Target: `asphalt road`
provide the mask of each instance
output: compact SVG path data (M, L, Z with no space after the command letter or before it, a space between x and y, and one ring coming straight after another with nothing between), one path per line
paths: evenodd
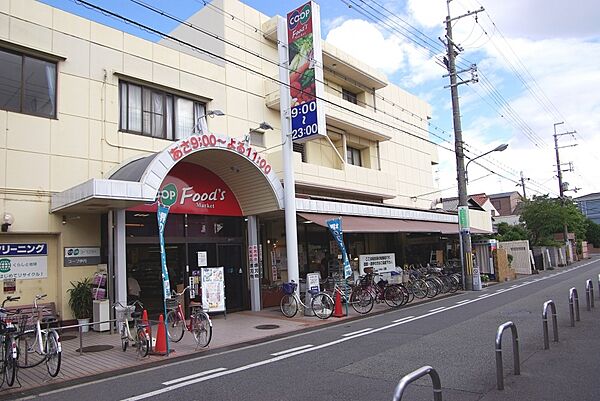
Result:
M443 390L443 399L465 401L485 399L546 400L593 400L600 387L594 379L587 380L581 371L570 369L568 356L584 347L597 346L600 342L590 335L600 314L600 304L590 312L585 311L585 280L593 279L597 298L600 259L592 259L569 267L511 282L491 286L480 292L465 293L423 304L274 340L130 373L31 395L27 399L61 400L270 400L391 400L395 387L402 376L424 365L431 365L440 374ZM496 372L494 342L497 327L510 319L518 328L523 377L513 375L510 333L506 332L503 343L504 357L504 377L509 386L502 392L496 391ZM558 350L543 351L541 316L543 302L551 298L556 302L561 340ZM568 388L569 399L547 386L536 386L536 372L548 367L549 360L561 374L552 380L564 380L563 387ZM430 380L426 377L410 385L402 400L433 400ZM571 287L579 289L582 321L571 329L568 310L568 294ZM597 354L582 352L582 358L588 358L592 365ZM578 384L576 389L569 385L575 378ZM567 357L557 358L561 350Z

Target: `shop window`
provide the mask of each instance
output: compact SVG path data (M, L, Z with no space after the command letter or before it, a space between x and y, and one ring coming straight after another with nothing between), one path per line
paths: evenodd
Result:
M347 155L346 159L347 163L353 165L358 166L362 166L361 157L361 152L359 149L347 146Z
M0 109L39 116L54 118L56 114L56 63L47 61L19 53L0 50Z
M301 154L301 158L302 162L306 162L306 151L305 144L303 143L293 143L293 151Z
M205 115L205 107L204 103L185 98L146 86L120 81L120 130L126 132L170 140L177 140L188 136L192 133L206 128L201 120Z
M357 104L357 95L354 93L346 89L342 88L342 98L345 100L354 104Z

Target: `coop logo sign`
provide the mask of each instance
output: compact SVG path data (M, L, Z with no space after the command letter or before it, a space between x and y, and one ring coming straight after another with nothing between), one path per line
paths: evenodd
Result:
M162 188L162 189L159 194L160 202L166 206L171 206L177 201L177 197L178 193L177 188L174 184L169 184Z
M215 202L226 201L226 195L228 191L221 188L216 188L212 191L208 192L196 192L193 186L182 187L179 191L175 184L171 183L163 187L159 193L159 196L162 204L166 206L171 206L175 204L182 205L191 202L197 207L211 209L215 208Z
M310 3L308 3L303 6L301 10L295 10L289 15L288 22L289 29L295 29L298 23L306 24L310 18L311 10Z

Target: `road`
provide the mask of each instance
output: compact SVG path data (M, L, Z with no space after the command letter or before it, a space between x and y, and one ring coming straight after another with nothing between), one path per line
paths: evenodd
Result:
M424 365L431 365L438 371L442 383L444 400L567 400L594 400L600 386L594 381L586 381L580 371L570 369L569 355L591 344L597 349L600 341L590 337L591 331L599 328L600 301L590 313L585 310L585 281L592 278L598 298L597 278L600 271L600 259L591 259L571 267L489 287L480 292L464 293L422 304L257 344L210 354L197 358L67 387L39 394L30 395L25 399L64 400L257 400L391 400L395 387L402 376ZM510 332L506 332L503 344L504 356L504 375L507 386L503 392L496 390L496 373L494 342L497 327L510 319L518 327L523 376L513 376ZM542 304L549 299L556 301L561 342L543 352L541 321ZM433 400L430 378L423 378L409 386L403 400ZM544 385L538 391L533 383L542 383L535 373L550 368L545 358L552 362L560 373L556 390ZM582 321L571 328L568 311L568 291L575 286L579 292ZM584 352L582 357L594 367L596 353ZM576 389L569 385L569 380L577 380ZM568 398L560 392L564 386ZM557 360L560 351L566 354Z

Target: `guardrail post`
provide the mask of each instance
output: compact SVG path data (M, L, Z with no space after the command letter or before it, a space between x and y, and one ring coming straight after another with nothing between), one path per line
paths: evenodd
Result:
M580 321L579 307L578 294L576 288L572 287L569 291L569 307L570 315L571 327L575 327L575 320ZM575 313L574 311L575 308Z
M587 311L591 311L591 308L595 308L594 307L593 284L591 279L586 280L586 303Z
M442 401L442 397L441 382L438 374L435 369L430 366L424 366L404 376L400 381L396 387L394 393L393 401L400 401L402 397L404 391L407 386L412 382L426 375L430 376L432 381L434 401Z
M598 274L598 288L599 298L600 296L600 274Z
M501 345L502 347L502 337L503 333L507 328L511 328L513 348L514 370L514 375L520 375L520 366L519 349L518 334L516 326L513 322L509 321L498 327L495 340L496 367L497 369L497 387L499 391L504 389L503 371L502 352Z
M79 351L80 356L83 355L83 337L82 339L83 333L82 326L80 325L78 326L79 336L79 340L80 344Z
M543 322L544 348L545 349L549 349L549 344L548 321L548 308L550 307L552 313L553 329L554 342L559 342L558 335L557 317L556 310L556 306L552 300L549 300L544 303L543 308L543 316L542 314Z

